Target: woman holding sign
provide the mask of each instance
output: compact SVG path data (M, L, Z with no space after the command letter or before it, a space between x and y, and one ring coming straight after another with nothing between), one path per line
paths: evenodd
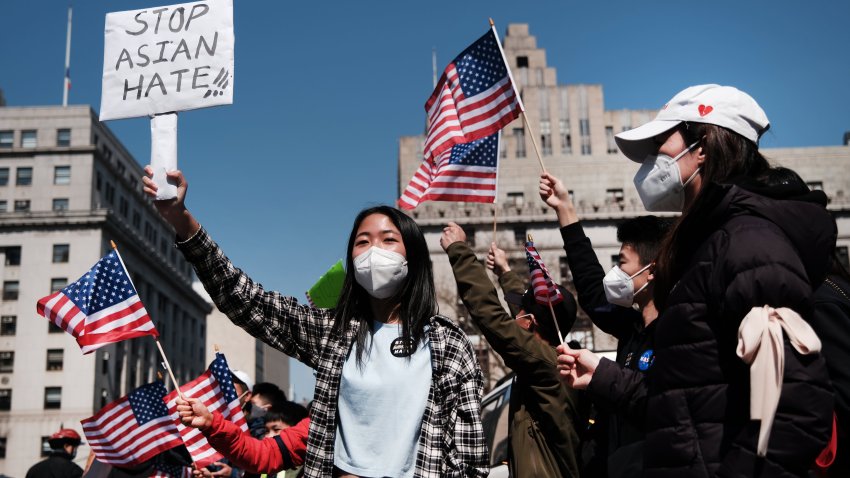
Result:
M180 171L167 173L178 185L177 199L154 202L161 215L176 229L178 245L220 310L236 324L258 338L316 370L316 383L304 476L483 477L488 473L487 453L480 417L480 403L483 381L475 353L465 334L451 320L438 315L430 256L422 232L413 220L392 207L380 206L361 211L355 219L348 243L344 286L336 309L320 309L297 303L297 299L266 290L233 265L184 206L187 183ZM143 178L145 194L155 198L157 187L148 176Z

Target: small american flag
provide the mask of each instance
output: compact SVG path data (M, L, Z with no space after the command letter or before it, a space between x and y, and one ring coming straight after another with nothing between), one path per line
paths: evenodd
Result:
M456 144L465 143L491 135L517 118L524 109L512 81L495 29L491 27L488 32L467 48L448 65L425 107L428 115L429 124L424 147L424 158L436 163L436 157Z
M543 262L532 241L528 241L525 246L532 287L534 292L536 302L541 305L556 304L562 301L564 298L561 292L551 279L551 275Z
M74 337L81 348L83 353L87 354L105 345L145 335L158 336L156 329L139 297L117 252L113 250L101 259L82 277L60 290L39 300L37 304L37 312Z
M191 478L193 475L191 467L155 462L154 465L154 472L149 478Z
M412 209L425 200L480 202L493 203L496 199L497 173L497 160L499 152L499 131L497 133L469 143L455 145L449 150L440 155L438 164L435 168L428 159L423 162L398 200L399 208Z
M156 381L139 388L104 407L95 415L81 421L83 431L88 443L99 461L113 465L132 466L140 464L163 452L183 444L177 429L168 413L163 398L167 394L162 382Z
M218 411L224 418L233 422L244 431L248 430L247 422L241 408L232 379L231 373L223 354L217 353L216 357L210 365L207 371L194 380L179 388L185 397L199 398L210 412ZM198 429L185 426L181 421L176 408L177 390L164 397L169 413L174 422L193 461L200 468L205 467L223 458L209 443Z

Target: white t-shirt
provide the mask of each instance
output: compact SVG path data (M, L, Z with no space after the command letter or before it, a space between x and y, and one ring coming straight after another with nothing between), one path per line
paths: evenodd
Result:
M339 421L336 429L334 465L343 471L365 477L413 477L422 420L427 403L432 377L430 342L421 343L410 357L392 355L394 342L397 350L404 343L401 339L401 324L386 324L374 322L371 343L363 357L363 367L358 367L356 357L356 343L352 348L343 366L338 404Z

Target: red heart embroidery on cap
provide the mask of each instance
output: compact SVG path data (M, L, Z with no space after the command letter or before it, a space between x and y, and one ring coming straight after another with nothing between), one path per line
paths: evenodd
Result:
M703 117L707 115L713 111L713 107L700 104L698 108L700 116Z

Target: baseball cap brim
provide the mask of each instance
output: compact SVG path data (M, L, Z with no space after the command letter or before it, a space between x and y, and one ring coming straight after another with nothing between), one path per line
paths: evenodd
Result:
M631 160L641 164L647 155L655 153L657 146L653 140L653 138L672 129L681 123L681 120L661 120L655 119L641 126L620 133L615 136L616 143L622 153Z

